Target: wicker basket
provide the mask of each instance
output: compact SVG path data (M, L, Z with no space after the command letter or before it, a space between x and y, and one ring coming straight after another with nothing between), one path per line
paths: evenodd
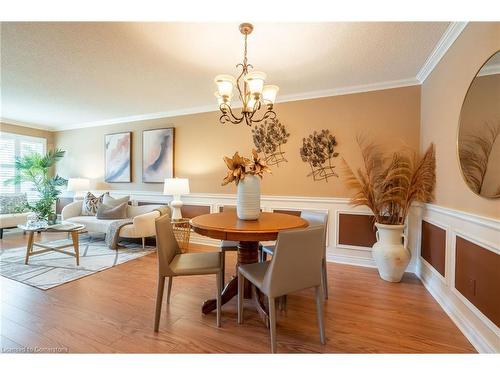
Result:
M189 221L185 219L176 220L171 222L174 234L175 237L178 243L180 248L183 252L188 250L190 237L191 227Z

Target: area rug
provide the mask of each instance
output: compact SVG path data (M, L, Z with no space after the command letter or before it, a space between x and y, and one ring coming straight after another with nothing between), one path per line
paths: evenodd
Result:
M120 247L117 251L109 249L105 244L104 238L93 238L87 235L80 235L80 265L76 267L76 261L75 257L55 252L49 252L31 256L28 265L25 264L26 247L11 249L0 250L0 275L13 280L44 290L50 289L65 283L79 279L129 261L149 254L154 251L155 247L146 247L144 250L140 244L120 240ZM51 246L61 245L72 240L58 240L43 244ZM72 248L65 249L71 252Z

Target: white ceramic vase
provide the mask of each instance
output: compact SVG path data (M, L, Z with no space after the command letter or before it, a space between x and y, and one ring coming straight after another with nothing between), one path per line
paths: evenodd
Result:
M240 181L237 187L237 215L240 220L257 220L260 215L260 178L256 176L247 174L244 179Z
M379 274L382 279L391 282L400 282L401 279L411 259L411 253L406 247L406 239L404 233L404 225L389 225L376 223L377 233L376 231L377 241L372 248L372 255L378 268Z

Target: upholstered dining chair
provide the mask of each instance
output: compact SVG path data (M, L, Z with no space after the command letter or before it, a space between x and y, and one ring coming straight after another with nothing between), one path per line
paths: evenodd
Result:
M225 262L226 252L231 251L237 251L238 249L238 241L222 240L220 245L220 249L222 254L222 285L226 284L225 283L224 279L225 275ZM222 212L236 212L236 206L229 206L226 205L222 206Z
M167 304L169 304L173 280L173 278L179 276L201 275L216 274L216 282L217 326L221 327L221 302L222 280L222 264L220 252L202 253L182 253L175 238L169 215L165 215L155 220L158 263L158 283L155 316L154 331L158 333L164 290L165 280L168 276Z
M272 260L267 262L241 265L238 268L238 323L243 324L243 305L244 283L245 279L257 287L268 299L270 336L272 353L276 352L277 348L276 331L276 308L275 303L276 299L284 295L309 288L315 288L317 316L321 343L325 344L325 336L323 318L323 308L321 265L324 253L323 244L323 230L321 226L279 232Z
M302 211L300 216L308 222L310 226L323 226L323 243L324 253L321 267L322 273L322 285L324 297L326 299L328 299L328 281L327 274L326 251L326 238L328 223L328 213L317 212L311 211ZM267 255L273 255L274 253L275 245L267 245L260 247L259 252L259 261L264 262L266 261Z

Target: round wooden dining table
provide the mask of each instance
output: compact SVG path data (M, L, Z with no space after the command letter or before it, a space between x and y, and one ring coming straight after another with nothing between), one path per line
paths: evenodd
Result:
M308 222L300 217L294 215L278 213L262 212L258 220L241 220L237 218L236 211L230 211L226 212L201 215L191 219L190 223L193 229L196 233L216 239L234 241L238 241L237 267L241 264L246 264L258 262L258 256L259 242L276 240L279 232L285 230L303 228L308 227ZM249 282L248 282L245 286L245 298L252 298L255 300L257 309L267 323L267 310L257 290L252 294ZM237 295L237 278L235 275L224 288L221 299L223 305ZM202 310L206 314L216 309L216 299L211 299L204 302Z

